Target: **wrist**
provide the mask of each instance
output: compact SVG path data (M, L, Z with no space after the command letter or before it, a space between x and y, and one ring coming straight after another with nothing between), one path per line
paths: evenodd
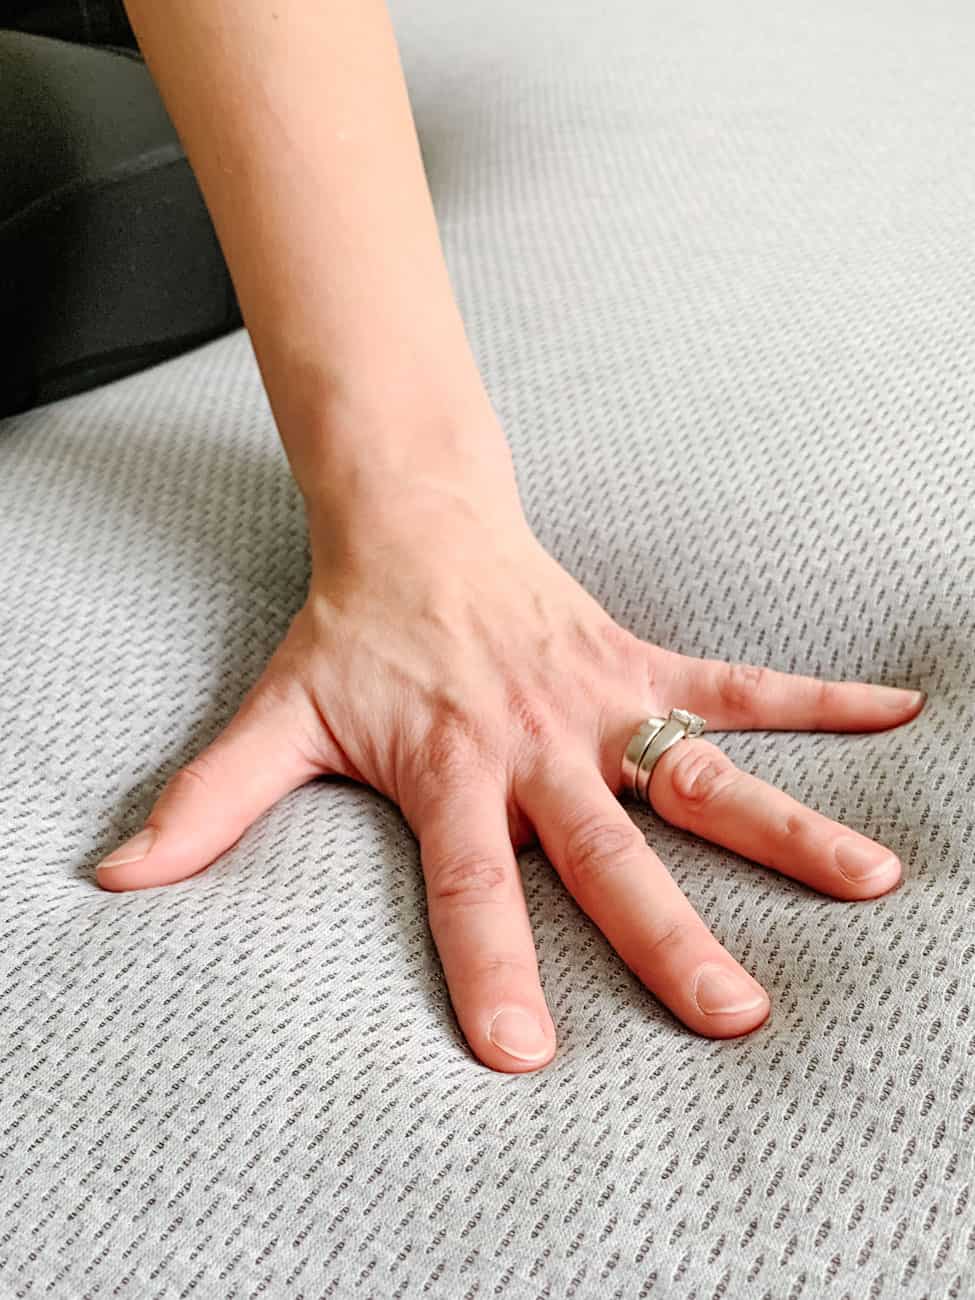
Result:
M308 505L355 510L370 499L378 502L405 495L411 486L438 483L475 487L480 482L506 485L513 493L517 492L511 451L497 417L485 396L465 406L420 402L414 410L408 402L352 403L340 410L336 405L299 434L292 430L286 444L295 478Z
M420 365L418 356L399 366L360 363L337 371L316 358L304 359L295 355L271 360L267 347L259 355L259 366L275 420L293 474L306 500L340 501L347 493L367 492L373 477L388 481L417 474L448 477L505 469L513 476L509 446L470 352L445 349L438 372L432 364Z
M482 412L410 422L395 413L374 425L365 419L355 424L355 437L331 426L322 435L318 453L309 458L302 474L295 475L304 500L314 568L333 565L339 557L370 556L383 541L437 545L438 530L458 526L526 527L511 451L496 415Z

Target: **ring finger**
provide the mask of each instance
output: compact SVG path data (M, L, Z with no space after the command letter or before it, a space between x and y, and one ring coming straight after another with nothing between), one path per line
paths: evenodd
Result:
M890 890L901 878L901 864L891 849L806 806L782 790L738 768L721 748L702 737L682 738L665 751L653 768L647 792L651 807L668 822L838 898L848 900L875 897Z

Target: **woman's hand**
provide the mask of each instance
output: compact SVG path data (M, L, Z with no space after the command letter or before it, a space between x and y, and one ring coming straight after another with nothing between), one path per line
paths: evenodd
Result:
M740 664L688 657L642 641L621 627L542 547L529 529L514 491L425 480L386 483L377 475L352 509L309 510L313 574L306 601L228 727L166 784L140 832L97 868L98 884L111 891L145 888L181 880L213 863L278 797L318 775L338 774L372 786L396 802L419 840L432 930L460 1026L478 1059L497 1071L533 1070L553 1058L557 1037L542 991L515 851L538 839L568 890L642 982L688 1027L711 1038L741 1035L763 1024L771 1007L765 991L713 936L620 802L620 762L627 741L644 719L678 705L703 715L710 729L880 730L909 721L923 702L919 694L860 683L831 682ZM735 766L720 748L703 737L680 740L654 768L648 796L660 817L844 901L876 897L898 883L902 868L891 849L839 824Z

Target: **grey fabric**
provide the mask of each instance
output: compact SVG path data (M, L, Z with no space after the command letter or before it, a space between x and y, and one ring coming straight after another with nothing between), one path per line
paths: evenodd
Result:
M772 1017L758 1032L722 1042L693 1035L643 988L575 905L538 848L520 854L545 989L561 1039L555 1062L537 1075L497 1075L471 1057L454 1019L427 926L417 844L391 801L353 782L318 779L279 802L208 870L180 884L118 896L97 889L93 864L139 825L165 778L222 728L300 606L309 569L302 509L242 330L144 372L0 423L0 496L2 979L0 1292L5 1296L581 1298L972 1297L975 1232L973 974L975 471L972 9L970 5L706 3L397 1L394 12L450 269L484 378L513 446L526 510L543 543L631 631L678 650L820 675L924 687L931 698L914 724L875 734L726 733L716 738L739 764L900 852L904 882L879 900L845 904L670 827L648 809L632 813L719 938L771 993Z

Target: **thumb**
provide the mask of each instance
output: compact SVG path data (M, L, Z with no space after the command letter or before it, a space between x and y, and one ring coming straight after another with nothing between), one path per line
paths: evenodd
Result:
M204 869L236 841L258 816L284 795L324 771L321 762L312 762L298 740L307 730L299 724L294 710L302 704L276 697L272 704L251 694L223 731L188 763L170 777L141 828L96 867L96 881L102 888L112 891L147 888L179 881Z

